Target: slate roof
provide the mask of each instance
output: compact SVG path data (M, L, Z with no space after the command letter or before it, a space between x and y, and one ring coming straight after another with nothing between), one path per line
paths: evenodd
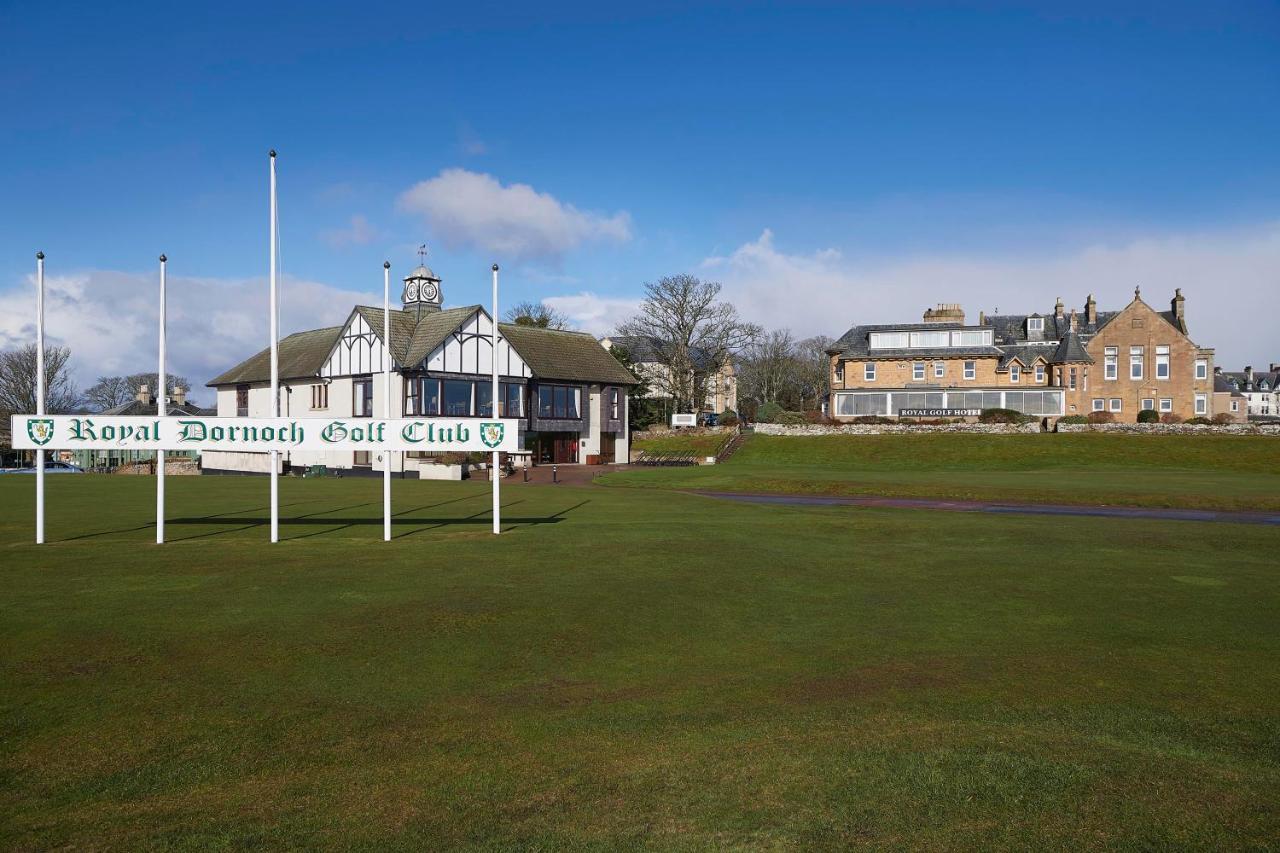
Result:
M292 334L282 339L278 344L279 378L283 380L315 376L328 356L343 326L335 326ZM205 384L210 387L270 381L270 350L269 346Z
M869 334L878 331L922 331L982 330L987 327L954 323L919 323L915 324L883 324L854 326L829 347L828 354L837 354L847 357L864 357L868 355ZM1001 351L994 346L981 347L951 347L931 349L922 348L902 349L876 349L876 357L895 358L962 356L971 355L999 356Z
M155 402L145 403L135 399L118 406L109 408L95 414L114 416L147 416L156 414L157 406ZM171 403L166 408L168 416L211 416L216 415L216 409L205 409L190 403L179 405Z
M637 385L637 379L607 350L590 333L556 330L502 323L498 326L501 333L517 351L537 378L596 382L617 385Z
M1047 362L1051 360L1054 351L1053 342L1049 341L1042 345L1014 346L1001 347L1002 357L997 370L1007 370L1011 362L1016 358L1023 366L1031 367L1037 358L1043 359Z
M1060 342L1050 361L1054 363L1082 362L1091 364L1095 361L1085 350L1077 333L1069 330Z
M1224 377L1231 385L1239 390L1256 393L1274 392L1280 384L1280 372L1262 371L1254 370L1253 375L1253 381L1251 386L1247 380L1246 375L1243 371L1224 371L1220 376ZM1260 386L1264 379L1267 385L1265 392Z
M664 360L662 356L663 343L658 338L650 336L636 336L615 335L606 337L612 344L624 350L629 358L636 363L660 363ZM690 355L696 369L703 370L713 366L714 358L704 349L694 348Z
M1228 374L1222 373L1214 375L1214 393L1220 393L1229 392L1232 397L1243 397L1245 396L1238 388L1234 382L1230 379Z

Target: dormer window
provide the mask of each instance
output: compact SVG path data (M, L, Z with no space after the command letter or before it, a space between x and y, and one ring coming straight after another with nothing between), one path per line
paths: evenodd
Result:
M1029 317L1027 320L1027 329L1028 333L1043 333L1044 327L1044 319L1041 317Z

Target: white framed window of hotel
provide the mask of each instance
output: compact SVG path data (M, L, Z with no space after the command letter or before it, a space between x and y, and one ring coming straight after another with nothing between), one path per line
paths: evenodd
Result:
M1156 379L1161 380L1168 380L1170 377L1170 345L1157 345L1156 350Z
M834 371L834 377L837 384L843 385L844 381L844 362L837 362Z
M944 347L948 346L951 337L951 333L947 331L923 331L910 333L910 347L914 348L921 347Z
M908 333L904 332L880 332L869 334L869 347L873 349L888 348L907 348L910 344L910 337Z
M1105 400L1102 398L1094 398L1092 401L1092 411L1105 411Z
M1172 412L1173 408L1173 400L1170 398L1161 398L1159 401L1159 412Z
M940 361L934 363L933 367L934 369L934 377L940 379L945 378L945 363Z
M867 362L864 366L864 381L875 381L876 377L876 364L873 362Z
M1034 376L1036 384L1042 384L1045 380L1045 365L1042 363L1036 363L1034 370Z
M1207 395L1199 393L1195 395L1194 409L1196 415L1203 415L1207 414L1207 408L1208 404L1207 399Z
M1144 376L1144 346L1130 346L1130 379L1135 380L1141 380Z
M1077 368L1073 366L1069 368L1068 387L1072 390L1077 390Z
M915 362L912 367L912 377L914 381L923 381L926 377L926 367L924 363L920 362Z
M1010 382L1015 384L1020 382L1021 368L1020 364L1014 363L1010 365Z
M1155 400L1152 398L1144 398L1141 402L1141 410L1155 410Z
M969 360L964 362L963 369L963 376L965 380L972 380L976 379L976 361Z
M327 384L316 384L311 386L311 409L328 409L328 391L329 389Z
M1208 379L1208 363L1206 359L1197 359L1195 363L1195 378L1199 380Z
M1109 403L1109 411L1114 413L1122 411L1122 402L1121 398L1110 398Z
M1044 326L1044 319L1041 317L1032 317L1027 319L1027 326L1028 332L1043 332Z
M1118 377L1118 347L1106 347L1104 353L1104 378L1107 380L1116 380Z
M1230 410L1233 412L1239 412L1239 404L1238 400L1230 400Z

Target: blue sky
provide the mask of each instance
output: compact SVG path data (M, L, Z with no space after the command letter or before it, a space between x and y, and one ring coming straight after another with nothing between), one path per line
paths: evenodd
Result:
M489 262L503 264L506 299L547 299L599 332L630 310L644 280L684 270L720 280L748 316L804 334L839 334L852 322L912 319L934 301L957 301L971 309L1044 310L1058 294L1075 306L1094 290L1104 307L1120 307L1139 283L1148 302L1163 302L1183 286L1194 336L1230 368L1280 359L1275 323L1231 326L1241 300L1275 299L1280 256L1280 6L1274 3L1073 3L491 5L359 4L240 5L7 3L0 8L0 303L2 343L22 339L33 252L43 248L60 287L64 338L86 356L80 372L153 356L145 322L109 343L93 312L146 314L156 255L166 251L193 345L175 350L181 368L201 380L266 342L253 306L266 265L266 150L279 149L283 266L294 286L281 310L286 329L341 321L354 298L376 299L384 257L403 275L425 241L450 303L480 301Z

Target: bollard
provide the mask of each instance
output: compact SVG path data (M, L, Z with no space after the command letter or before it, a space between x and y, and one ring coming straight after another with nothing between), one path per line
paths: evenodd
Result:
M526 484L529 480L529 469L527 460L526 459L523 469L523 480Z
M558 483L558 470L556 465L553 465L553 484Z

